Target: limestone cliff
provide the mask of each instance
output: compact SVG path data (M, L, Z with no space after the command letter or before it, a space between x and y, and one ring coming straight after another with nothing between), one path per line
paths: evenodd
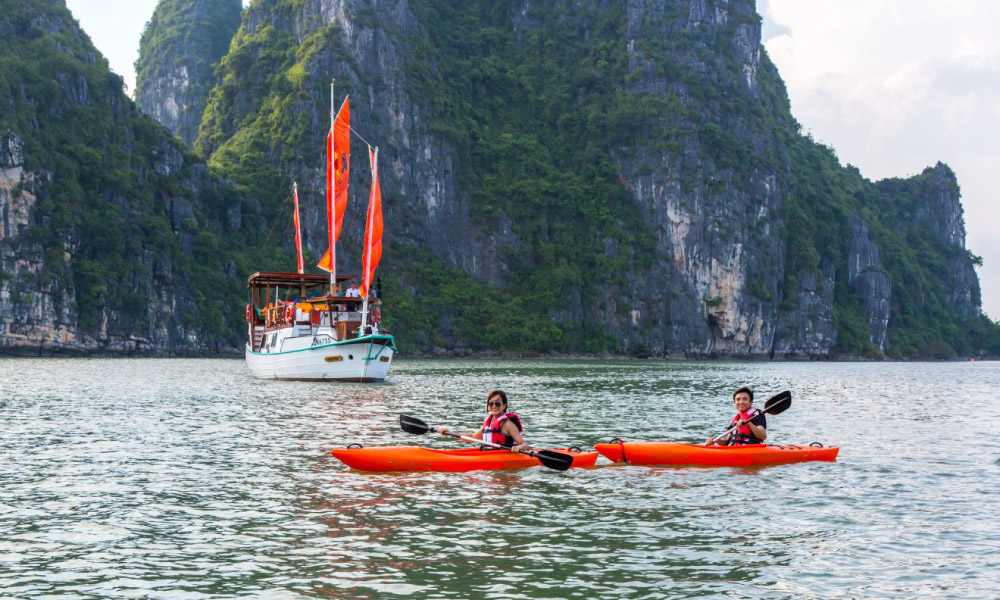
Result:
M242 9L241 0L160 0L140 39L139 56L136 62L136 84L135 99L141 109L169 129L178 137L190 145L194 142L208 95L215 84L214 68L228 49L230 40L237 30Z
M654 354L681 352L690 354L769 355L776 340L778 287L784 267L784 247L779 234L782 201L790 186L782 162L769 162L766 156L782 152L776 135L736 111L725 111L723 101L744 104L749 110L774 110L760 88L761 55L759 22L752 2L690 2L667 4L635 0L626 2L629 71L625 92L642 97L674 97L681 109L662 113L663 127L676 132L677 147L664 149L646 140L616 150L618 168L656 237L658 258L646 276L634 278L625 294L642 307L630 332L623 327L620 334L647 346ZM740 152L741 165L731 160L726 145ZM701 93L706 82L714 88L707 99ZM687 48L662 41L685 39Z
M147 26L143 65L152 76L142 103L151 107L176 105L189 139L192 119L201 119L195 147L209 168L139 115L110 80L103 61L70 25L56 8L0 18L0 30L31 48L70 49L72 67L50 57L39 83L25 70L0 70L0 98L21 107L13 120L0 113L0 205L4 235L0 309L6 345L125 349L157 351L235 351L241 342L242 279L253 270L291 268L290 204L291 182L299 182L307 257L312 263L325 251L324 139L329 123L329 81L336 77L336 104L350 94L354 146L350 198L338 254L338 271L357 271L368 182L365 143L379 146L387 243L380 272L385 284L385 314L404 351L608 352L640 356L847 357L939 357L1000 353L1000 328L981 315L975 256L967 250L958 185L951 170L940 164L913 178L870 182L799 131L778 72L760 45L760 21L753 0L501 0L257 0L246 11L219 65L203 112L180 98L192 89L173 66L212 54L190 43L155 47L149 40L182 39L164 17ZM101 126L78 138L80 106ZM24 62L24 49L6 47L8 62ZM163 0L159 8L193 5Z
M885 233L903 207L934 230L931 255L949 255L957 286L943 272L933 275L935 294L946 287L959 303L953 317L989 329L979 310L978 289L964 237L957 187L933 193L873 184L839 165L831 152L800 135L779 76L760 45L760 19L751 0L504 2L487 11L484 3L451 1L427 5L403 1L315 0L302 3L262 0L249 8L230 52L220 63L221 84L212 93L198 145L213 164L252 193L287 194L261 181L260 164L272 166L271 179L297 179L305 193L307 243L315 256L324 250L321 151L328 110L327 79L337 77L338 101L350 93L354 126L381 146L390 248L385 259L391 292L402 293L396 325L419 346L452 349L606 350L634 354L817 357L889 353L897 336L902 355L917 355L939 332L928 330L930 319L909 314L910 289L898 280L910 260L894 261L905 241ZM356 266L364 202L349 206L341 270ZM877 255L882 245L892 246L893 265L882 265ZM354 169L353 187L364 189L366 168ZM906 329L924 339L915 346Z
M889 301L891 293L891 284L888 276L882 269L878 247L870 240L867 226L853 218L850 223L851 238L848 253L847 281L852 290L861 298L868 326L871 332L870 341L881 351L886 350L890 310Z
M121 78L111 72L62 2L4 2L0 15L0 203L0 351L17 353L90 352L177 354L232 351L239 339L223 323L227 309L202 290L215 284L223 294L226 284L223 262L206 252L219 228L212 216L235 199L165 130L140 113L124 93ZM171 221L171 213L185 206L187 219Z
M73 303L65 301L67 296L73 298L75 291L71 281L64 282L45 273L51 267L42 260L46 248L24 235L35 223L38 184L36 174L25 170L22 140L11 130L0 138L0 261L0 345L0 349L33 348L48 344L53 347L71 347L79 344L76 327L77 317Z

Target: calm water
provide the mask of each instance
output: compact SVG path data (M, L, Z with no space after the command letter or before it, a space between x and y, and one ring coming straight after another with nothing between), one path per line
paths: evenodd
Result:
M1000 442L998 438L998 363L852 364L671 363L648 361L398 361L387 384L372 385L259 382L250 378L241 360L61 360L3 359L0 367L0 597L27 598L389 598L407 595L431 598L657 598L718 597L783 598L996 598L1000 593ZM350 471L328 454L334 446L417 443L440 448L465 446L440 436L410 437L397 427L400 412L468 431L480 424L486 390L505 387L534 445L590 445L613 437L699 441L723 430L733 410L728 395L743 382L755 386L760 400L785 388L793 391L792 409L767 421L773 442L841 445L839 462L792 465L756 470L603 466L561 473L541 468L501 473L373 475Z

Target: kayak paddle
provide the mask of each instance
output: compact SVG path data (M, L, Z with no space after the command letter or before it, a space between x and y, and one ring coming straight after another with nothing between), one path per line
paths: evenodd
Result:
M563 453L547 450L530 451L526 450L518 450L519 453L531 456L537 459L546 467L560 471L564 471L570 468L573 462L573 457ZM400 427L408 433L419 435L438 430L428 425L423 421L417 418L400 414ZM509 450L511 447L449 432L439 432L444 435L475 444Z
M778 394L767 400L765 404L764 413L773 415L777 415L788 409L791 405L791 392L786 390ZM736 430L738 426L734 426L726 432L710 439L710 443L714 443L718 439L730 434Z

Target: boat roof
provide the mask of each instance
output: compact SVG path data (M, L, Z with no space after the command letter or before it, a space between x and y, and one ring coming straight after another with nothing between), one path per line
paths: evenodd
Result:
M328 285L331 277L328 273L314 274L284 273L276 272L256 272L248 277L248 287L280 286L295 287L302 285L309 287ZM357 275L337 275L336 280L340 282L360 279Z

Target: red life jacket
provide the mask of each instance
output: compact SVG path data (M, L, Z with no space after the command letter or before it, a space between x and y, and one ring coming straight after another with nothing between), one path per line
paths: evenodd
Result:
M519 432L523 432L523 427L518 416L513 412L500 415L496 417L491 414L487 415L483 425L483 441L495 443L507 446L511 446L515 444L514 438L502 432L503 425L509 420L516 426ZM490 449L487 446L482 449Z
M728 445L736 445L759 444L763 442L753 434L748 425L745 425L734 432L729 439ZM766 421L763 413L754 407L750 407L746 412L734 416L730 423L731 428L740 420L753 421L759 416L761 422L756 424L766 428Z

